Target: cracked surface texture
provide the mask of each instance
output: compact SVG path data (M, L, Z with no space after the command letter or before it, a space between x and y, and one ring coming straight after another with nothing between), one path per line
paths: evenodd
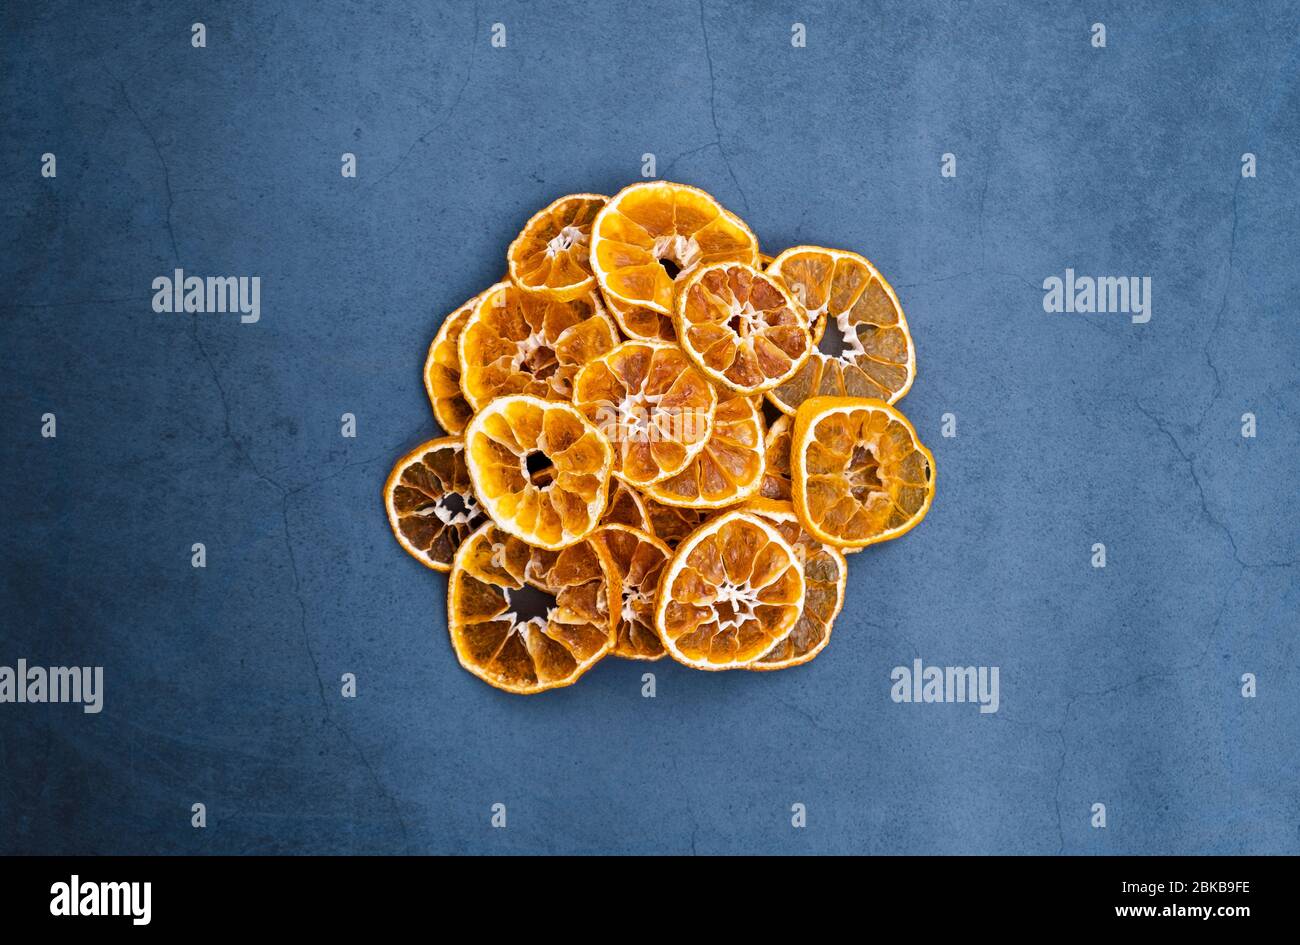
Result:
M1294 478L1300 447L1300 244L1300 10L1287 3L1118 7L1001 3L738 5L680 0L655 4L331 5L328 15L291 4L12 4L5 14L6 131L3 164L4 451L0 663L104 665L105 707L0 705L0 852L609 852L1300 853L1295 733L1300 730L1300 531ZM847 596L829 647L808 666L759 676L605 659L573 687L524 700L494 691L460 668L446 640L446 581L406 555L391 536L378 491L395 458L436 434L420 371L441 317L501 278L507 246L530 216L563 193L613 193L639 178L648 152L660 177L704 187L747 222L769 254L803 242L856 250L876 263L899 295L917 346L919 376L901 402L943 471L933 511L914 533L850 557ZM1000 667L1001 709L891 703L889 672L913 661ZM151 280L180 266L190 275L260 275L262 318L153 313ZM1044 313L1042 281L1071 267L1079 274L1152 276L1153 318ZM495 802L509 805L509 829L489 829ZM1091 21L1106 22L1108 48L1089 46ZM207 49L189 46L193 20L207 23ZM57 154L58 178L39 177L42 153ZM189 827L192 803L207 804L208 828ZM341 674L356 673L358 698L340 698ZM58 439L39 437L44 412L57 414ZM1240 697L1243 672L1258 675L1258 698ZM790 47L794 18L807 25L807 48ZM508 48L489 46L494 21L507 24ZM340 177L341 153L357 155L357 179ZM1088 826L1095 802L1107 804L1107 829ZM807 805L808 828L789 827L794 802ZM1242 153L1257 155L1258 177L1240 177ZM339 436L341 414L357 416L357 438ZM207 569L189 566L193 543L206 544ZM643 672L656 673L656 699L641 698ZM1089 566L1095 542L1107 545L1107 568ZM942 154L956 155L957 178L940 177ZM1258 437L1240 437L1245 412L1257 415Z

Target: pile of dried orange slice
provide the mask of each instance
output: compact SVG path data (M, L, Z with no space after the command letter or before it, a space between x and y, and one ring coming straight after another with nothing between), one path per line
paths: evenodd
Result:
M448 435L424 443L399 460L383 488L389 522L401 546L429 568L448 573L448 625L454 651L464 668L499 689L524 694L570 685L605 655L641 660L670 657L694 669L776 670L807 663L823 650L845 599L848 553L902 535L926 516L934 495L934 459L895 404L916 376L913 342L893 288L866 258L848 251L801 245L767 258L747 225L703 190L669 181L632 184L611 198L588 193L562 197L533 216L507 250L508 276L446 316L428 351L423 375L435 418Z

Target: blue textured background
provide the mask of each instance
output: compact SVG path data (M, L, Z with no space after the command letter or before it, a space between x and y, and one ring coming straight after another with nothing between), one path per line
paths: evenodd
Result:
M3 578L0 660L105 665L106 709L96 717L71 706L0 705L0 850L51 852L1300 852L1300 715L1298 466L1300 19L1296 4L867 3L770 5L501 2L468 4L7 4L3 16ZM864 251L897 286L917 340L919 380L901 405L938 457L938 498L927 521L904 539L853 557L847 603L827 651L806 668L774 674L702 674L660 662L657 699L640 697L642 665L606 660L575 687L528 700L497 693L458 668L445 636L445 583L399 550L383 517L379 488L394 458L435 431L419 378L425 349L443 314L501 275L506 244L533 210L566 191L613 191L638 177L643 153L657 154L659 176L703 185L750 223L769 252L806 241ZM912 661L1001 666L1001 712L889 701L889 670ZM263 319L154 314L149 283L178 265L195 275L261 275ZM1153 276L1154 318L1043 313L1041 280L1069 266L1081 273ZM358 674L359 698L339 698L342 673ZM1107 804L1108 829L1089 828L1091 803ZM1240 697L1241 673L1258 674L1259 698ZM339 176L343 151L358 154L358 179ZM508 829L488 827L494 802L508 804ZM208 569L190 568L192 542L207 543ZM43 412L58 414L58 439L38 435ZM940 178L941 153L957 153L958 178ZM190 23L207 24L207 49L190 47ZM57 179L38 175L44 151L58 154ZM208 805L208 829L190 828L193 802ZM1258 154L1258 179L1240 177L1244 151ZM358 416L356 440L338 435L342 412ZM1089 45L1091 22L1107 25L1108 48ZM790 828L793 802L807 804L808 828ZM807 24L808 48L790 47L794 20ZM958 415L958 438L939 436L943 413ZM1239 436L1245 411L1258 415L1258 438ZM1108 545L1108 568L1089 566L1095 541ZM496 21L508 26L507 49L488 43Z

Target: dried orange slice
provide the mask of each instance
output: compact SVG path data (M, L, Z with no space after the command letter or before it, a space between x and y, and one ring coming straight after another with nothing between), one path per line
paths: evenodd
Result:
M502 529L535 546L555 550L583 539L596 525L605 508L614 453L608 442L572 405L523 395L496 398L474 416L465 432L466 461L476 496L485 511ZM536 476L537 470L551 467L549 476Z
M828 643L833 623L843 606L847 577L847 563L844 556L837 548L815 540L800 524L790 502L755 498L745 508L772 522L798 555L803 565L805 592L800 614L790 634L747 668L754 670L776 670L803 664L814 658Z
M643 500L649 526L646 530L672 548L676 548L684 538L706 521L712 514L710 510L706 510L664 505L645 495Z
M803 570L795 550L771 522L746 511L731 510L707 522L681 542L665 569L655 610L655 628L671 657L693 668L712 670L740 668L763 656L788 635L797 621L805 592Z
M654 609L659 580L672 551L666 544L642 530L613 523L597 529L591 536L591 543L602 545L620 581L621 605L615 621L615 640L611 653L622 658L642 660L658 660L666 654L655 628Z
M598 524L621 524L647 531L651 530L649 514L643 497L634 489L619 479L611 477L606 508L600 519Z
M618 342L617 330L595 292L567 302L549 300L527 292L505 281L490 288L482 295L461 332L458 351L461 388L470 407L477 411L494 397L521 394L553 400L569 400L573 376L583 364L612 349Z
M639 488L679 473L704 448L710 434L717 401L715 390L675 344L635 340L625 342L582 367L573 380L573 402L580 412L600 430L614 447L614 475Z
M467 538L456 554L448 583L448 625L454 650L463 667L496 688L525 695L571 684L608 652L613 644L613 625L620 603L617 575L602 549L585 540L557 552L532 547L488 522Z
M676 334L671 317L640 305L629 305L612 296L604 296L606 307L626 337L637 339L676 342Z
M805 307L819 348L792 378L768 394L774 405L791 415L805 399L818 396L841 396L875 398L893 404L908 392L916 373L914 347L902 309L891 286L867 259L855 253L804 245L785 250L767 270Z
M790 501L792 497L790 474L791 420L789 416L783 414L768 427L765 437L765 467L761 483L756 496L765 499Z
M458 354L459 337L469 317L481 296L476 296L445 317L428 350L424 371L424 383L436 421L449 434L458 435L462 433L473 411L463 394L460 385L460 366Z
M792 378L812 353L813 345L804 311L777 280L744 263L723 263L699 268L685 283L677 298L674 322L679 344L712 381L736 392L752 395L770 390Z
M818 397L805 401L796 413L792 431L792 486L796 513L804 527L818 540L844 548L856 548L898 537L919 523L927 514L934 496L935 472L933 455L921 444L911 423L896 409L877 399Z
M753 265L758 261L757 240L747 226L704 191L686 185L664 181L648 181L631 185L615 195L596 217L591 233L591 267L605 296L625 306L639 306L667 315L672 315L676 283L697 266L730 260Z
M587 295L596 284L590 268L590 237L592 222L609 198L599 195L582 193L561 197L534 215L509 247L507 255L510 280L522 289L558 301L570 301Z
M702 451L679 474L645 486L647 496L665 505L693 508L715 509L738 503L752 496L759 489L764 469L762 416L755 400L741 395L734 395L719 402L714 414L712 431Z
M385 483L384 498L389 523L397 540L408 553L430 568L444 572L449 570L456 550L466 536L485 521L486 517L474 496L466 463L462 437L456 436L433 439L422 444L397 461Z

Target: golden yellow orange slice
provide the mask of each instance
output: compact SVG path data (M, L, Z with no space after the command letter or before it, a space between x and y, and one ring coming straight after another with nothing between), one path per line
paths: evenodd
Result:
M429 347L424 370L424 383L436 421L449 434L460 435L473 412L461 389L458 344L460 335L481 295L466 302L445 318Z
M686 281L677 297L674 324L680 346L712 381L738 393L750 395L766 392L789 380L808 359L814 347L803 310L777 280L744 263L723 263L701 267Z
M607 489L613 462L613 451L605 437L570 404L516 394L494 400L473 416L465 432L466 461L475 493L484 510L501 528L532 545L551 550L562 548L583 538L595 528L607 502ZM537 475L550 466L548 476Z
M507 254L510 281L524 290L558 301L570 301L588 295L596 284L590 266L590 237L592 224L597 214L607 201L605 196L583 193L561 197L534 215L509 247Z
M642 501L645 508L649 527L645 529L671 548L676 548L681 541L714 514L711 510L665 505L648 496L643 496Z
M582 365L612 349L618 342L617 330L595 292L567 302L551 300L527 292L505 281L490 288L479 298L460 335L458 351L461 388L470 407L477 411L495 397L518 394L567 401L572 395L572 379Z
M530 694L571 684L607 653L613 645L614 622L621 602L617 576L602 549L585 540L556 552L533 547L489 522L468 537L456 554L448 583L448 625L453 648L463 668L495 687L516 694Z
M643 530L618 524L601 526L590 537L591 542L603 547L618 576L621 595L621 605L615 621L615 641L610 653L623 658L642 660L658 660L666 654L655 628L654 607L660 578L664 567L673 552L667 545Z
M664 505L703 509L715 509L738 503L753 495L759 489L764 468L762 412L753 399L738 394L720 401L714 413L712 431L702 450L680 473L643 487L647 496Z
M487 519L474 496L466 463L462 437L456 436L433 439L422 444L397 461L385 483L383 492L388 520L395 536L404 549L423 564L437 571L449 571L456 550L466 536Z
M703 190L663 180L635 183L616 194L597 215L592 228L591 255L592 269L605 296L624 306L640 306L668 316L672 314L677 282L695 267L728 260L754 265L758 262L758 242L747 226Z
M828 643L834 621L842 608L846 591L847 565L845 557L837 548L815 540L800 524L790 502L758 498L748 502L744 508L772 522L800 558L803 567L805 591L799 616L789 634L758 659L749 665L749 669L767 671L787 668L808 662L820 653Z
M799 616L804 594L803 569L795 550L770 521L745 511L731 510L705 523L679 545L665 569L655 609L655 627L668 653L678 661L698 669L715 670L743 668L764 655L789 634Z
M784 251L768 268L768 273L783 284L805 309L819 344L812 356L792 377L769 393L770 400L783 411L791 415L805 399L818 396L841 396L875 398L893 404L907 393L915 377L915 352L906 319L892 287L867 259L855 253L812 246L799 246Z
M573 403L584 416L598 428L614 448L614 475L639 488L679 473L704 448L710 434L717 401L715 390L675 344L635 340L627 341L583 366L573 380Z
M895 538L910 530L926 516L934 496L935 471L933 455L921 443L911 423L894 407L875 399L818 397L802 403L793 421L791 459L794 507L802 525L818 540L843 548L856 548Z

